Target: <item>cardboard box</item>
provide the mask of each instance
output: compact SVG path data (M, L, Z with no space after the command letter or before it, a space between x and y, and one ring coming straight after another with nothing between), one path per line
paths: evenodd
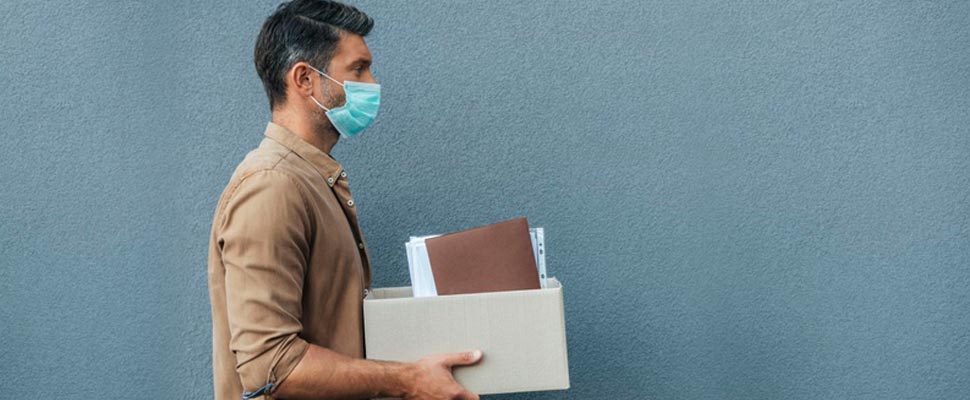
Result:
M373 289L364 300L366 358L410 362L430 354L482 349L484 357L477 365L454 368L453 373L459 383L474 393L487 394L569 389L569 380L562 287L559 281L550 276L544 289L524 290L414 298L409 287Z

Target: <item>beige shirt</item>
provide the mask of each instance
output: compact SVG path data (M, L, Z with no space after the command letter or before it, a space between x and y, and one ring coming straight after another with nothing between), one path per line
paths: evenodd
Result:
M358 224L357 207L350 193L347 174L334 159L281 126L269 122L260 146L248 154L235 171L218 202L210 238L208 273L213 325L213 368L216 399L238 400L244 391L255 391L269 383L278 386L295 367L311 343L356 358L364 357L362 300L371 282L371 271L366 245Z

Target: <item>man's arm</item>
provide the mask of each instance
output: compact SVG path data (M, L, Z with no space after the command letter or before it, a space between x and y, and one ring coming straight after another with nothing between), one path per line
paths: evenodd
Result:
M304 279L310 247L308 240L312 228L311 221L302 190L292 178L285 174L274 170L260 170L243 177L233 188L221 213L222 218L218 223L218 238L224 271L225 304L230 334L229 346L236 359L236 370L245 391L257 391L262 387L283 381L299 362L310 344L299 336L303 329L301 321Z
M482 356L480 351L432 355L413 363L355 359L322 347L311 344L298 365L273 393L274 397L284 399L329 399L391 397L410 399L478 399L479 397L463 388L453 378L450 367L477 363Z

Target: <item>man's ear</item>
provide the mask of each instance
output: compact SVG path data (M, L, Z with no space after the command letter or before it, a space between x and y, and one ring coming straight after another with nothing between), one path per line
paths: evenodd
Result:
M298 62L288 71L286 80L290 89L295 94L305 98L313 95L316 80L317 72L310 68L308 64L304 62Z

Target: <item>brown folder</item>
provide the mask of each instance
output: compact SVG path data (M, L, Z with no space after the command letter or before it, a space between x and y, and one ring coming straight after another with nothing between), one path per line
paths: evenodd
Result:
M441 295L531 289L540 289L540 284L531 242L527 218L516 218L510 220L427 239L425 241L437 293Z

